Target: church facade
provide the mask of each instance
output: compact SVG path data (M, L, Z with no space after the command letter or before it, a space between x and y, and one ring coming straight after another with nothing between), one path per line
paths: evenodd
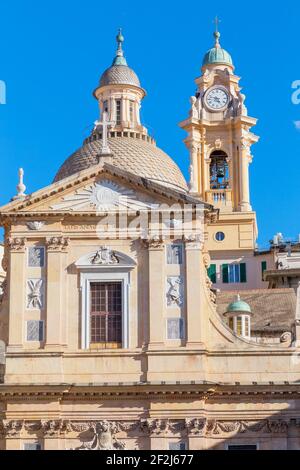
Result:
M277 330L253 329L255 316L261 314L243 299L243 290L266 288L260 272L262 261L272 270L272 257L266 259L254 254L257 232L256 216L250 204L248 167L251 162L251 147L258 139L251 130L257 120L249 117L230 55L220 46L220 35L216 31L214 47L205 55L196 95L192 97L190 115L180 126L187 131L186 144L190 153L190 181L188 185L176 163L158 147L140 120L140 106L145 93L135 72L127 65L122 46L124 39L120 31L117 37L118 49L112 65L103 74L94 95L99 104L101 118L81 148L65 161L49 186L26 196L22 170L15 198L0 209L0 221L5 230L3 265L6 276L1 299L0 338L5 350L0 382L0 450L7 450L198 449L300 449L300 294L297 306L294 292L285 291L286 302L280 320L289 308L289 322L282 321ZM217 288L221 282L227 296L219 305ZM231 298L230 290L240 291L240 298ZM273 309L272 314L277 325L277 312Z

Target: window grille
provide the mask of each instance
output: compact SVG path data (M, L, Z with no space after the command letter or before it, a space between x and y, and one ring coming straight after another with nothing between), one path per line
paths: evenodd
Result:
M91 343L122 343L122 284L119 282L110 282L106 283L100 282L91 283L90 290L91 288Z

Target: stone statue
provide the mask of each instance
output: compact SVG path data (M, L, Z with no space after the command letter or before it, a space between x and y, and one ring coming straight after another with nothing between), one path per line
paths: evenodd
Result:
M100 422L91 424L91 429L93 433L93 436L91 441L83 444L78 450L112 450L123 449L125 448L125 444L118 441L114 436L117 431L117 427L115 423L111 423L105 420Z
M194 118L198 119L199 117L197 106L197 98L195 96L191 96L190 98L191 108L190 114L192 118Z
M189 186L190 192L196 192L196 189L194 185L194 168L192 164L189 167L190 179Z

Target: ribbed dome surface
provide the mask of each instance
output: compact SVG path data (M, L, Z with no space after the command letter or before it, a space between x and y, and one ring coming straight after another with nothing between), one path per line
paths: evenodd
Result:
M165 185L175 187L180 190L187 191L187 185L184 176L174 161L154 144L143 140L139 138L127 137L109 137L109 146L112 153L112 165L128 171L136 175L141 176ZM102 144L102 140L100 139L88 141L65 161L54 178L54 183L76 173L98 164L98 157L101 152Z
M224 49L220 47L215 47L211 49L205 54L203 61L203 66L210 64L219 64L233 66L233 62L231 57L229 53Z
M141 87L139 79L136 74L131 68L126 65L113 65L107 69L101 76L99 85L100 87L115 84L127 85L131 85Z

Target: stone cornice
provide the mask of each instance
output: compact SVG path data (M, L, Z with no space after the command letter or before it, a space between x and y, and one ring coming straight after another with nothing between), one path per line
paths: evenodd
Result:
M243 396L250 400L252 398L256 400L259 396L272 399L276 397L282 399L299 399L300 395L300 384L267 382L269 383L259 383L254 382L246 384L235 383L225 384L197 382L184 382L128 383L122 382L118 383L96 384L91 385L89 384L47 384L33 385L29 384L19 385L13 385L4 384L0 385L0 396L2 399L17 400L31 399L48 400L50 397L59 401L64 400L81 400L90 401L107 398L111 400L119 400L123 398L136 400L137 398L146 399L165 397L169 400L175 400L185 398L193 399L212 400L222 397L229 397L232 399L239 399Z

